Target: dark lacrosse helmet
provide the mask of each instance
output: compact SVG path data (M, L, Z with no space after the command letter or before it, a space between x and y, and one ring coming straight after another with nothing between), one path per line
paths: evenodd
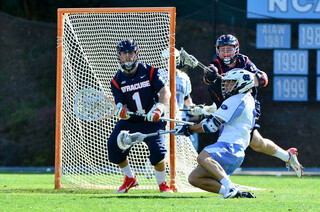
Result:
M130 76L132 76L135 72L138 59L138 52L139 48L135 41L130 39L126 39L119 42L116 48L117 52L117 56L123 72L127 75ZM127 53L125 56L121 55L121 53Z
M215 47L216 47L216 55L227 65L232 64L239 53L239 44L238 39L234 36L229 34L227 35L222 35L217 39ZM225 49L221 48L226 46L231 46L235 47L232 49L228 49L224 48Z

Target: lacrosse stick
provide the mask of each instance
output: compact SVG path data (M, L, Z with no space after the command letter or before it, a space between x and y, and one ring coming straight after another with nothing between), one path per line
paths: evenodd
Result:
M180 57L183 62L183 64L187 65L193 68L197 67L198 66L203 69L208 70L206 71L212 72L212 70L200 62L193 56L189 54L182 48L181 47L180 53ZM222 78L221 77L218 73L217 76L218 78Z
M102 92L97 91L92 89L85 89L79 91L74 101L74 111L77 117L83 120L90 121L104 120L112 116L115 112L117 108L113 101L109 98ZM194 123L161 117L160 116L160 120L174 122L183 124L194 125ZM142 117L147 117L147 114L138 113L127 111L129 115L141 116Z
M217 107L215 103L211 104L213 105L208 106L202 105L198 105L194 107L198 107L202 110L202 114L200 115L208 116L212 115L217 109ZM190 111L194 108L188 108L186 109L180 109L180 111Z
M169 133L174 132L177 130L161 131L155 133L145 134L138 132L130 134L129 131L123 130L121 130L117 137L117 143L119 148L124 151L131 147L132 145L143 142L145 138L159 135Z

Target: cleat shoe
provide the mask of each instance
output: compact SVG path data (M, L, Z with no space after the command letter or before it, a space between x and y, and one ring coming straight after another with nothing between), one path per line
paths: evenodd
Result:
M303 175L302 167L297 158L298 153L296 148L291 148L287 150L289 154L289 159L287 163L286 161L286 167L287 167L289 171L290 169L290 165L296 173L299 178L301 178Z
M159 189L161 193L174 193L172 189L168 186L166 182L163 182L160 186L159 184Z
M135 174L133 178L129 178L129 177L125 175L125 179L123 185L115 192L118 193L127 193L129 189L134 187L138 185L138 181L136 177L136 176Z
M240 197L241 192L238 188L234 187L230 188L229 188L226 193L222 196L223 199L234 198L238 197L239 195Z

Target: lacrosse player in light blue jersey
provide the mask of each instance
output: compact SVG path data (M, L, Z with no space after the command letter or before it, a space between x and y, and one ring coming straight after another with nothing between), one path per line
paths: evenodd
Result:
M250 146L254 151L259 152L276 157L284 161L289 170L291 165L297 176L301 178L303 174L302 166L299 162L297 157L298 153L296 148L293 147L288 149L287 151L283 149L271 140L263 137L258 130L260 126L258 122L261 113L260 108L260 103L257 99L258 87L266 87L268 83L268 78L266 73L258 69L254 63L245 55L239 53L239 44L238 39L234 36L229 34L227 35L221 35L216 42L216 53L208 67L211 71L204 70L204 81L208 86L211 97L214 103L219 107L224 99L221 93L221 83L217 76L227 73L235 68L239 68L247 70L255 75L255 88L253 88L252 96L255 98L256 110L256 123L254 129L251 134L251 139Z
M180 109L189 108L193 108L189 111L181 111L177 110L176 118L185 121L189 121L190 114L192 116L198 116L203 114L203 110L195 105L191 97L192 88L190 79L188 75L184 72L179 69L183 68L186 64L182 64L180 58L180 53L175 47L176 71L176 77L175 81L176 87L176 92L177 108ZM198 151L198 136L196 133L189 137L195 149ZM170 64L168 63L169 57L169 51L170 50L166 49L162 52L162 56L165 62L165 65Z
M194 186L207 191L223 195L223 198L256 198L249 192L243 192L232 183L229 177L243 162L245 154L245 149L249 146L250 140L250 135L255 123L255 102L251 93L254 86L254 75L243 69L229 71L222 79L222 92L225 100L216 112L210 117L205 119L200 123L193 126L181 125L177 125L174 135L184 135L188 136L195 132L213 133L220 129L220 134L217 142L206 147L199 154L197 160L199 165L189 175L189 182Z

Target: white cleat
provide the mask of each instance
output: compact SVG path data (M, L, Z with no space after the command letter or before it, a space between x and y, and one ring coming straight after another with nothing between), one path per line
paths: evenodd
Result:
M296 148L291 148L287 150L289 154L289 159L287 163L286 161L286 166L290 171L290 165L296 173L296 175L300 178L304 177L303 176L303 173L302 168L303 168L299 162L297 158L298 153Z
M234 198L240 195L240 190L238 188L234 187L231 188L230 187L222 197L223 199Z

